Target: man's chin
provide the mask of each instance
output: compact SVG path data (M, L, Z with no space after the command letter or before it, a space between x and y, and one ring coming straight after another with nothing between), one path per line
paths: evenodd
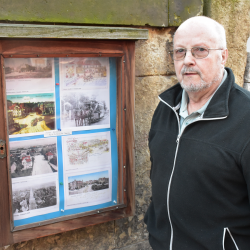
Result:
M207 83L203 81L195 83L196 82L188 83L182 81L181 84L180 82L182 88L187 92L197 92L201 91L210 87L212 85L209 83Z

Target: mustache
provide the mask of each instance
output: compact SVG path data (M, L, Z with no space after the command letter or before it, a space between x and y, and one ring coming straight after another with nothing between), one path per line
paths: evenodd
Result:
M196 73L200 75L201 77L201 72L199 70L192 67L188 67L184 66L181 71L181 73L182 75L186 73Z

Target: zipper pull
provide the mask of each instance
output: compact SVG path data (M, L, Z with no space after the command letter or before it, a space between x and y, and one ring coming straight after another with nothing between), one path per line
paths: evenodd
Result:
M176 139L177 145L179 143L180 135L178 135L177 140Z

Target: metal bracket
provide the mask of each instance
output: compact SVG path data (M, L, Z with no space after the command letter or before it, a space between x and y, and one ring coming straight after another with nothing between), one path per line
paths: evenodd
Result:
M6 156L6 142L5 141L0 139L0 158L5 158Z

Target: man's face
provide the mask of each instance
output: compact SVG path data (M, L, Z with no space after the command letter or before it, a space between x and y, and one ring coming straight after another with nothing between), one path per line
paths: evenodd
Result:
M209 89L213 84L219 83L222 79L222 74L225 61L223 56L223 52L219 50L210 50L209 54L206 58L200 59L196 59L192 54L190 50L191 48L199 46L204 46L208 48L218 49L219 48L216 41L216 37L213 31L209 30L204 27L193 24L188 25L180 28L176 33L174 40L174 49L183 48L188 49L188 50L184 59L179 61L174 61L175 69L177 76L178 80L183 88L188 92L197 92L205 89Z

